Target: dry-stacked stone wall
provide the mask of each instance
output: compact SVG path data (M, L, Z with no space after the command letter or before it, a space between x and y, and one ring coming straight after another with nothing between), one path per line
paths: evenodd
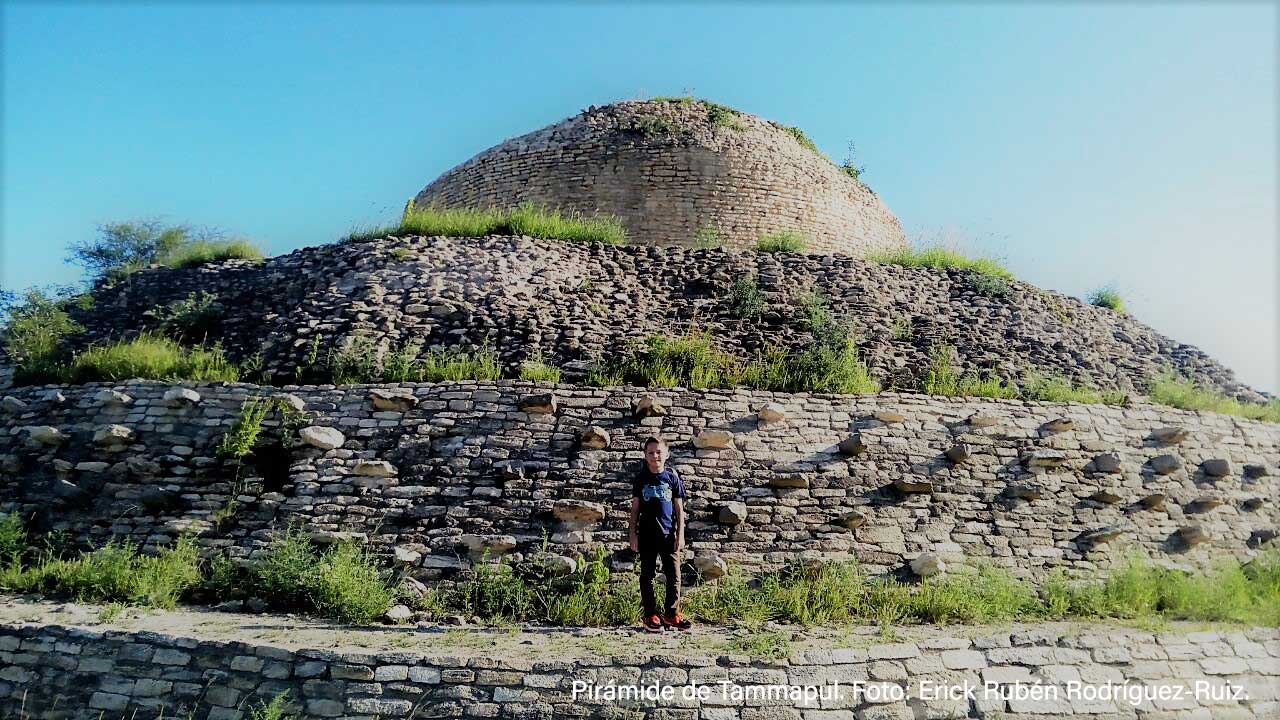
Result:
M729 564L770 569L796 559L857 560L872 570L899 573L990 563L1034 579L1055 568L1087 574L1135 550L1177 567L1204 568L1226 557L1252 557L1272 541L1280 524L1275 473L1280 460L1280 425L1145 406L1135 408L942 398L922 395L828 396L750 392L570 388L506 381L392 386L302 387L282 390L244 385L168 385L154 382L18 389L5 398L0 435L0 507L32 518L37 529L62 531L95 545L118 536L152 549L194 531L206 547L248 558L288 521L300 521L321 540L357 536L423 581L450 577L485 556L564 567L604 546L616 568L629 567L625 530L630 487L644 437L657 431L673 443L673 463L689 487L688 559L699 574L716 576ZM261 449L242 462L216 456L216 448L248 397L271 395L306 414L292 440L280 442L279 413L267 417Z
M1130 317L1013 280L1001 297L982 294L969 273L878 265L847 257L672 248L605 247L507 237L464 239L435 237L392 239L303 249L256 264L235 260L188 269L153 269L135 273L117 286L97 288L93 308L72 313L89 330L80 340L86 343L162 327L166 306L204 292L220 318L206 338L219 341L236 363L257 357L273 383L327 381L321 371L330 352L359 336L383 347L419 342L425 347L486 344L499 351L510 373L533 354L566 370L565 380L580 379L589 363L615 357L631 343L656 334L682 334L694 327L707 332L719 346L747 359L771 345L797 349L809 342L800 301L809 290L828 297L832 312L854 322L861 356L887 385L913 389L926 371L931 348L945 343L956 348L955 368L962 372L991 371L1013 380L1030 371L1105 388L1141 388L1154 376L1173 369L1202 383L1259 399L1226 369L1197 348L1170 340ZM730 300L734 280L755 277L766 304L759 319L737 319Z
M1224 718L1264 720L1280 716L1280 633L1272 629L1150 633L1108 626L1069 631L1031 630L962 637L944 635L913 642L886 642L863 647L798 650L787 659L771 660L732 655L633 653L621 656L579 656L549 660L515 656L483 657L405 652L349 653L180 637L153 632L109 631L36 624L0 624L0 711L23 717L105 720L187 717L197 720L238 720L284 693L289 716L303 718L651 718L663 720L805 720L999 718L1018 720L1090 717L1112 720L1135 718ZM597 694L612 686L670 695L621 701Z
M419 205L510 208L526 201L583 213L616 215L624 222L630 241L641 244L689 244L700 230L713 230L730 246L753 247L761 235L792 230L807 236L814 251L851 254L902 247L906 242L900 223L878 196L815 150L806 147L780 127L744 113L734 118L732 127L710 123L707 106L700 103L626 102L590 109L570 119L508 141L483 152L435 180L414 198Z

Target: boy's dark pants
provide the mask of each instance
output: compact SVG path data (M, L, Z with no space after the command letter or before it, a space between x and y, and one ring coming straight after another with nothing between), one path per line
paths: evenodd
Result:
M678 609L680 594L680 566L675 557L675 533L666 536L655 533L647 536L641 535L638 539L638 544L641 570L640 575L640 587L644 618L658 613L653 585L657 563L660 558L665 579L665 613L673 616Z

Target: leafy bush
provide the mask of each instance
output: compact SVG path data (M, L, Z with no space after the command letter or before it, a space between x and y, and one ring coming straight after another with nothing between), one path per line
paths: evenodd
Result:
M1148 389L1148 398L1151 402L1188 410L1202 410L1273 422L1280 422L1280 399L1273 398L1266 404L1245 403L1227 396L1219 390L1201 385L1192 379L1169 373L1156 377Z
M868 253L865 258L872 262L910 267L923 267L933 269L950 269L967 270L979 274L1007 280L1012 279L1012 275L997 259L989 257L970 258L955 250L939 245L931 245L916 249L906 248L889 251Z
M803 252L808 246L807 238L802 234L792 231L782 231L777 233L764 235L759 238L756 245L756 250L762 252Z
M968 277L975 291L981 295L994 298L1005 297L1011 293L1011 288L1008 282L1003 278L993 275L973 271Z
M21 518L15 513L0 513L0 568L18 563L27 549L27 541L25 528Z
M1109 286L1097 290L1092 293L1089 298L1090 304L1098 307L1102 307L1110 309L1118 313L1125 314L1125 305L1123 300L1119 293L1115 288Z
M289 692L285 691L273 696L269 702L264 702L252 710L249 716L249 720L286 720L295 716L286 714Z
M525 203L513 210L460 208L418 207L411 199L406 207L399 225L353 232L346 238L346 242L369 240L394 235L411 235L461 237L481 237L489 235L526 235L537 238L611 244L622 244L627 236L620 220L612 216L602 215L587 217Z
M144 333L133 339L91 347L74 357L62 375L62 381L70 383L80 383L100 381L117 381L134 378L166 380L215 381L236 381L240 377L238 368L226 360L219 346L184 348L175 341L158 335Z
M701 103L707 108L707 118L712 127L721 127L735 131L744 131L746 127L738 121L742 113L733 108L720 104L704 100Z
M217 449L217 455L225 457L242 458L252 451L258 440L262 427L262 423L273 406L272 400L261 396L252 396L243 402L237 417L232 426L223 436Z
M57 381L65 370L65 342L71 337L84 331L83 327L71 319L61 301L38 290L27 291L24 301L7 309L8 321L3 333L6 352L15 365L15 384L30 384Z
M633 128L634 131L646 137L669 134L673 129L671 123L664 118L657 116L646 115L637 119Z
M163 549L155 556L139 555L134 544L114 542L70 560L47 555L29 568L14 564L0 571L0 589L18 592L38 592L86 601L119 601L151 607L171 608L182 595L200 581L201 575L198 553L194 541L189 537L181 537L173 546Z
M216 301L216 295L203 291L199 291L151 312L163 331L179 340L190 338L204 341L220 333L223 308Z
M188 267L213 261L237 258L261 260L263 253L251 243L241 239L223 239L221 231L195 228L188 225L167 225L157 220L134 220L106 224L98 227L98 237L93 240L72 244L70 261L82 265L92 277L118 280L147 265L157 264L172 267Z
M389 609L397 593L388 582L388 575L365 549L350 541L338 542L319 552L299 525L292 525L277 534L259 561L242 567L225 560L215 563L204 587L217 598L259 597L274 609L313 612L322 616L354 624L374 622Z
M754 277L748 276L735 280L731 287L728 299L729 311L733 317L747 319L754 319L761 316L765 307L765 299Z

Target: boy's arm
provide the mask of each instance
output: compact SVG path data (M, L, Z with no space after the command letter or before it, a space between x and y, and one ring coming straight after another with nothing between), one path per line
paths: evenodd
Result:
M630 547L633 552L638 551L638 540L637 531L640 502L638 498L633 497L631 501L631 508L629 518L629 533Z

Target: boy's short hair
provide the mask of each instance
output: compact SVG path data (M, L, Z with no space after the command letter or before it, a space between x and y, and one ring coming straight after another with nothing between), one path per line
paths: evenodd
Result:
M647 437L642 445L642 449L647 451L648 445L655 443L661 447L669 450L669 446L666 440L659 435L652 435Z

